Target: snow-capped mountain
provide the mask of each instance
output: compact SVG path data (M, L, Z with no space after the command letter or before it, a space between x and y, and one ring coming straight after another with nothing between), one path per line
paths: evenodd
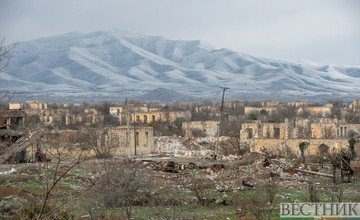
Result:
M219 86L226 86L231 88L228 95L244 99L300 99L312 97L332 97L351 98L360 96L360 67L329 65L319 65L307 62L298 64L255 57L226 49L215 49L199 41L191 41L171 40L156 36L146 36L118 31L99 32L85 34L73 33L38 39L19 43L14 51L12 61L5 71L0 74L0 86L9 88L20 93L26 93L32 96L82 96L82 95L123 98L140 96L152 90L159 88L172 89L185 95L200 98L210 98L217 97L220 92Z

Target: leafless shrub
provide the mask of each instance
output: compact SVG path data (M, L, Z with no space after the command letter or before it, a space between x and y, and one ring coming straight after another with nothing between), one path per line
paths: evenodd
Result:
M113 156L113 151L115 147L115 144L116 140L112 140L112 139L106 142L102 141L102 135L101 130L96 128L87 127L82 129L79 133L78 140L87 150L90 150L95 153L95 157L98 158L109 158Z
M121 207L125 212L128 219L131 219L132 215L133 207L140 205L144 206L150 204L153 197L152 191L151 190L152 180L149 175L141 170L138 163L127 161L122 162L111 160L103 164L102 169L101 167L103 173L97 185L92 192L95 195L103 201L105 207Z
M182 202L180 201L179 200L178 195L182 193L180 189L171 187L166 189L162 188L161 193L156 200L156 203L154 204L156 208L155 217L158 219L174 220L177 219L184 219L184 215L189 211L184 209L185 208L181 206Z
M316 203L314 202L320 202L319 198L318 197L318 193L317 195L318 191L317 186L315 183L311 182L310 181L308 186L309 192L309 198L310 202Z
M296 155L289 145L285 143L282 143L277 149L274 156L278 157L282 157L291 159L296 158Z
M199 204L204 205L202 206L208 205L215 201L213 201L213 198L208 197L208 190L214 188L214 183L210 180L204 180L205 177L200 175L201 174L192 174L188 176L186 177L188 178L184 178L181 183L183 187L189 190L193 193L197 200Z
M275 201L276 196L279 191L275 181L271 180L263 186L262 194L256 194L249 198L244 199L240 194L234 203L235 205L236 211L239 216L243 216L250 215L255 216L256 219L270 219L272 213L276 210Z
M36 219L54 218L59 214L59 210L68 202L67 198L61 205L54 207L49 208L49 202L52 195L54 191L61 181L77 166L85 159L84 152L82 148L78 148L72 144L72 141L69 141L69 136L63 134L59 132L48 132L44 131L44 132L40 137L39 143L41 144L41 148L52 160L52 162L39 164L39 177L43 183L43 193L41 201L38 205L39 209L37 213ZM73 157L75 159L70 159Z
M331 197L331 201L334 202L339 202L339 203L343 202L343 197L344 191L339 185L335 184L333 186L328 189L328 192Z

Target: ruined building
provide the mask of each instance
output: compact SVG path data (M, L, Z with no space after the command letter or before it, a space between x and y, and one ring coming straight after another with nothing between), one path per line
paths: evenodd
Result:
M296 111L298 115L305 113L309 114L311 116L316 116L327 117L332 114L333 104L329 103L328 103L322 106L303 106L299 107Z
M305 141L310 143L309 152L316 154L320 145L323 144L327 145L331 149L339 149L348 145L348 140L351 135L360 133L360 124L350 124L343 120L325 118L311 122L310 119L302 119L286 120L282 123L263 123L259 121L255 121L243 124L240 133L241 140L251 143L251 149L254 151L260 151L263 147L275 150L285 146L289 148L294 152L298 151L298 144Z
M113 116L118 118L120 122L120 124L126 124L127 119L130 123L136 122L139 123L144 123L146 124L154 122L163 122L170 121L172 122L179 118L183 118L186 120L190 119L191 115L192 114L188 111L162 111L158 108L140 107L133 109L126 110L125 108L121 107L110 107L110 114Z
M120 156L134 156L147 155L151 154L154 150L154 146L153 129L152 127L144 127L132 126L128 128L127 126L122 126L118 127L109 128L103 135L103 140L105 145L109 147L113 147L115 149L114 154Z
M193 121L189 122L185 122L182 124L182 128L184 132L185 130L185 136L187 137L191 137L196 136L196 132L203 134L205 136L214 137L217 135L218 127L218 122L216 121Z

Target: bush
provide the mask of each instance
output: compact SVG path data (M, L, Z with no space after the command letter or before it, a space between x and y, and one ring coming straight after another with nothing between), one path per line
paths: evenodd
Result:
M251 114L250 116L249 114L248 120L257 120L257 118L255 114Z
M356 155L355 148L356 140L353 138L352 138L348 141L349 143L349 149L352 156L353 157L357 156Z

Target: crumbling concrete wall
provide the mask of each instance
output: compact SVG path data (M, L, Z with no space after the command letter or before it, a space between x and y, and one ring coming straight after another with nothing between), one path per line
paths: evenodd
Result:
M200 131L204 132L205 135L209 137L215 137L217 134L218 126L218 122L214 121L194 121L190 122L185 122L182 124L182 128L185 133L185 136L188 137L193 137L193 131L196 130L200 130Z
M122 126L118 127L110 128L104 138L105 144L109 146L114 148L115 155L122 156L149 155L154 151L154 147L153 128L151 127L131 127L127 128L126 126Z
M178 119L179 118L183 118L187 120L191 118L191 113L188 111L184 111L164 112L160 111L156 112L152 112L151 111L147 112L134 112L129 115L129 121L130 123L135 122L148 124L149 123L162 121L163 122L169 121L172 122ZM119 119L121 124L125 124L126 120L126 114L121 112L118 116Z
M110 115L115 116L113 117L118 117L120 114L124 112L124 108L122 107L110 107L109 109Z
M311 137L314 138L326 138L324 139L330 138L328 139L335 138L345 138L349 137L351 133L355 134L359 134L360 132L360 124L350 124L345 121L346 120L331 119L325 118L327 119L320 119L320 122L311 124Z
M242 124L242 127L240 131L240 136L241 140L246 140L256 138L273 138L280 139L278 138L285 139L292 138L292 124L287 120L283 123L261 123L260 121L256 121Z
M153 127L132 127L128 129L124 126L120 127L114 127L101 130L95 130L95 132L88 133L84 130L72 130L50 131L42 132L41 137L43 141L43 144L39 145L40 136L35 140L26 149L26 153L28 161L35 161L36 153L39 148L46 157L50 159L57 156L59 152L62 152L63 157L77 159L81 152L82 158L89 158L97 155L93 145L97 143L100 144L98 148L107 148L109 153L115 156L133 156L148 155L154 152L154 148ZM96 138L92 140L86 140L94 137Z

